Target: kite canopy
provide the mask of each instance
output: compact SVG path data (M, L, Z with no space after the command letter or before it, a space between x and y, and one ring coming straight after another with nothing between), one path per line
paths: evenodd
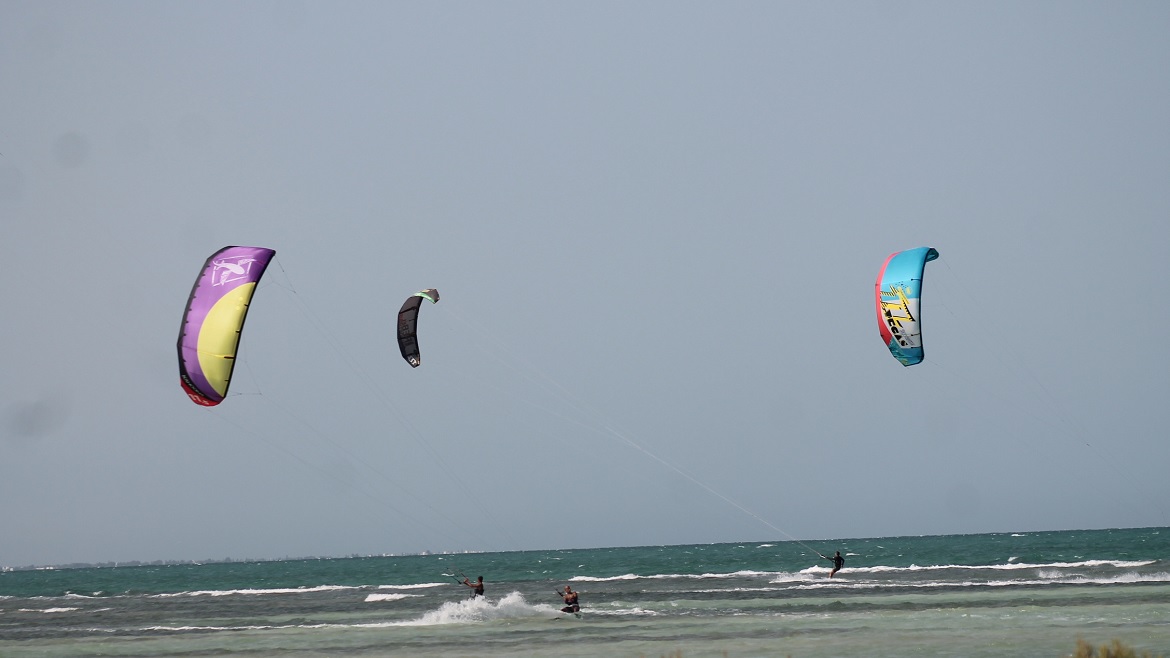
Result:
M882 265L875 286L876 308L880 335L893 356L905 366L918 365L924 358L921 333L920 300L922 281L925 263L938 258L939 254L934 248L922 247L891 254Z
M402 357L413 367L417 367L421 364L419 347L417 340L417 319L423 299L429 300L432 304L439 302L439 294L437 290L432 288L415 293L403 303L398 314L398 341Z
M249 304L257 284L275 253L272 249L257 247L228 246L212 254L204 264L190 294L183 317L177 344L181 385L194 403L205 406L216 406L226 397L234 366L237 349Z

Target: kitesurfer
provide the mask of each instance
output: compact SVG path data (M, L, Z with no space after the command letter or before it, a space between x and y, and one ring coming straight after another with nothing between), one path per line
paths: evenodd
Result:
M569 585L564 585L564 593L561 595L565 604L567 604L560 611L567 613L579 613L580 609L578 601L578 592L573 591Z
M482 576L478 576L477 580L474 584L466 577L461 583L472 589L472 593L471 597L474 598L477 596L484 596L484 585Z
M835 556L831 558L825 558L833 562L834 566L829 575L830 578L841 569L845 561L841 555L839 551L836 551Z

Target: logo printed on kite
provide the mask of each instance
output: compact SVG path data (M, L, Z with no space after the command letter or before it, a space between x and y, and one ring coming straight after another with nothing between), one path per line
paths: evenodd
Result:
M252 264L256 262L255 258L244 256L216 259L212 264L214 271L212 278L212 286L225 285L246 278L249 274Z
M905 366L918 364L924 359L920 313L922 281L925 263L938 258L938 251L929 246L892 253L882 265L875 283L875 300L880 335L893 357Z
M193 402L202 406L215 406L216 403L205 398L197 394L188 391L187 393L189 397Z
M893 284L888 289L880 291L882 299L880 305L883 310L886 324L894 338L904 347L914 347L919 346L913 335L907 336L903 331L903 323L914 323L916 311L912 306L916 306L917 300L908 298L911 293L903 284ZM886 301L886 298L892 298L897 301Z

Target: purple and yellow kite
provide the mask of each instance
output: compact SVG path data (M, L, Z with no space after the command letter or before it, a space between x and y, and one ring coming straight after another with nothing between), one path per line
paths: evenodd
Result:
M205 263L191 291L183 318L177 344L181 385L194 403L205 406L216 406L226 397L234 367L236 354L248 307L257 284L275 253L272 249L258 247L228 246L212 254Z

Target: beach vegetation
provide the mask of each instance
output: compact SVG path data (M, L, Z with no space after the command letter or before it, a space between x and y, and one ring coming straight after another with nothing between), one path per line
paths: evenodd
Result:
M1147 651L1139 653L1132 648L1124 644L1119 639L1113 639L1111 643L1102 645L1096 648L1090 643L1078 638L1075 652L1071 654L1071 658L1165 658L1161 653L1156 656Z

